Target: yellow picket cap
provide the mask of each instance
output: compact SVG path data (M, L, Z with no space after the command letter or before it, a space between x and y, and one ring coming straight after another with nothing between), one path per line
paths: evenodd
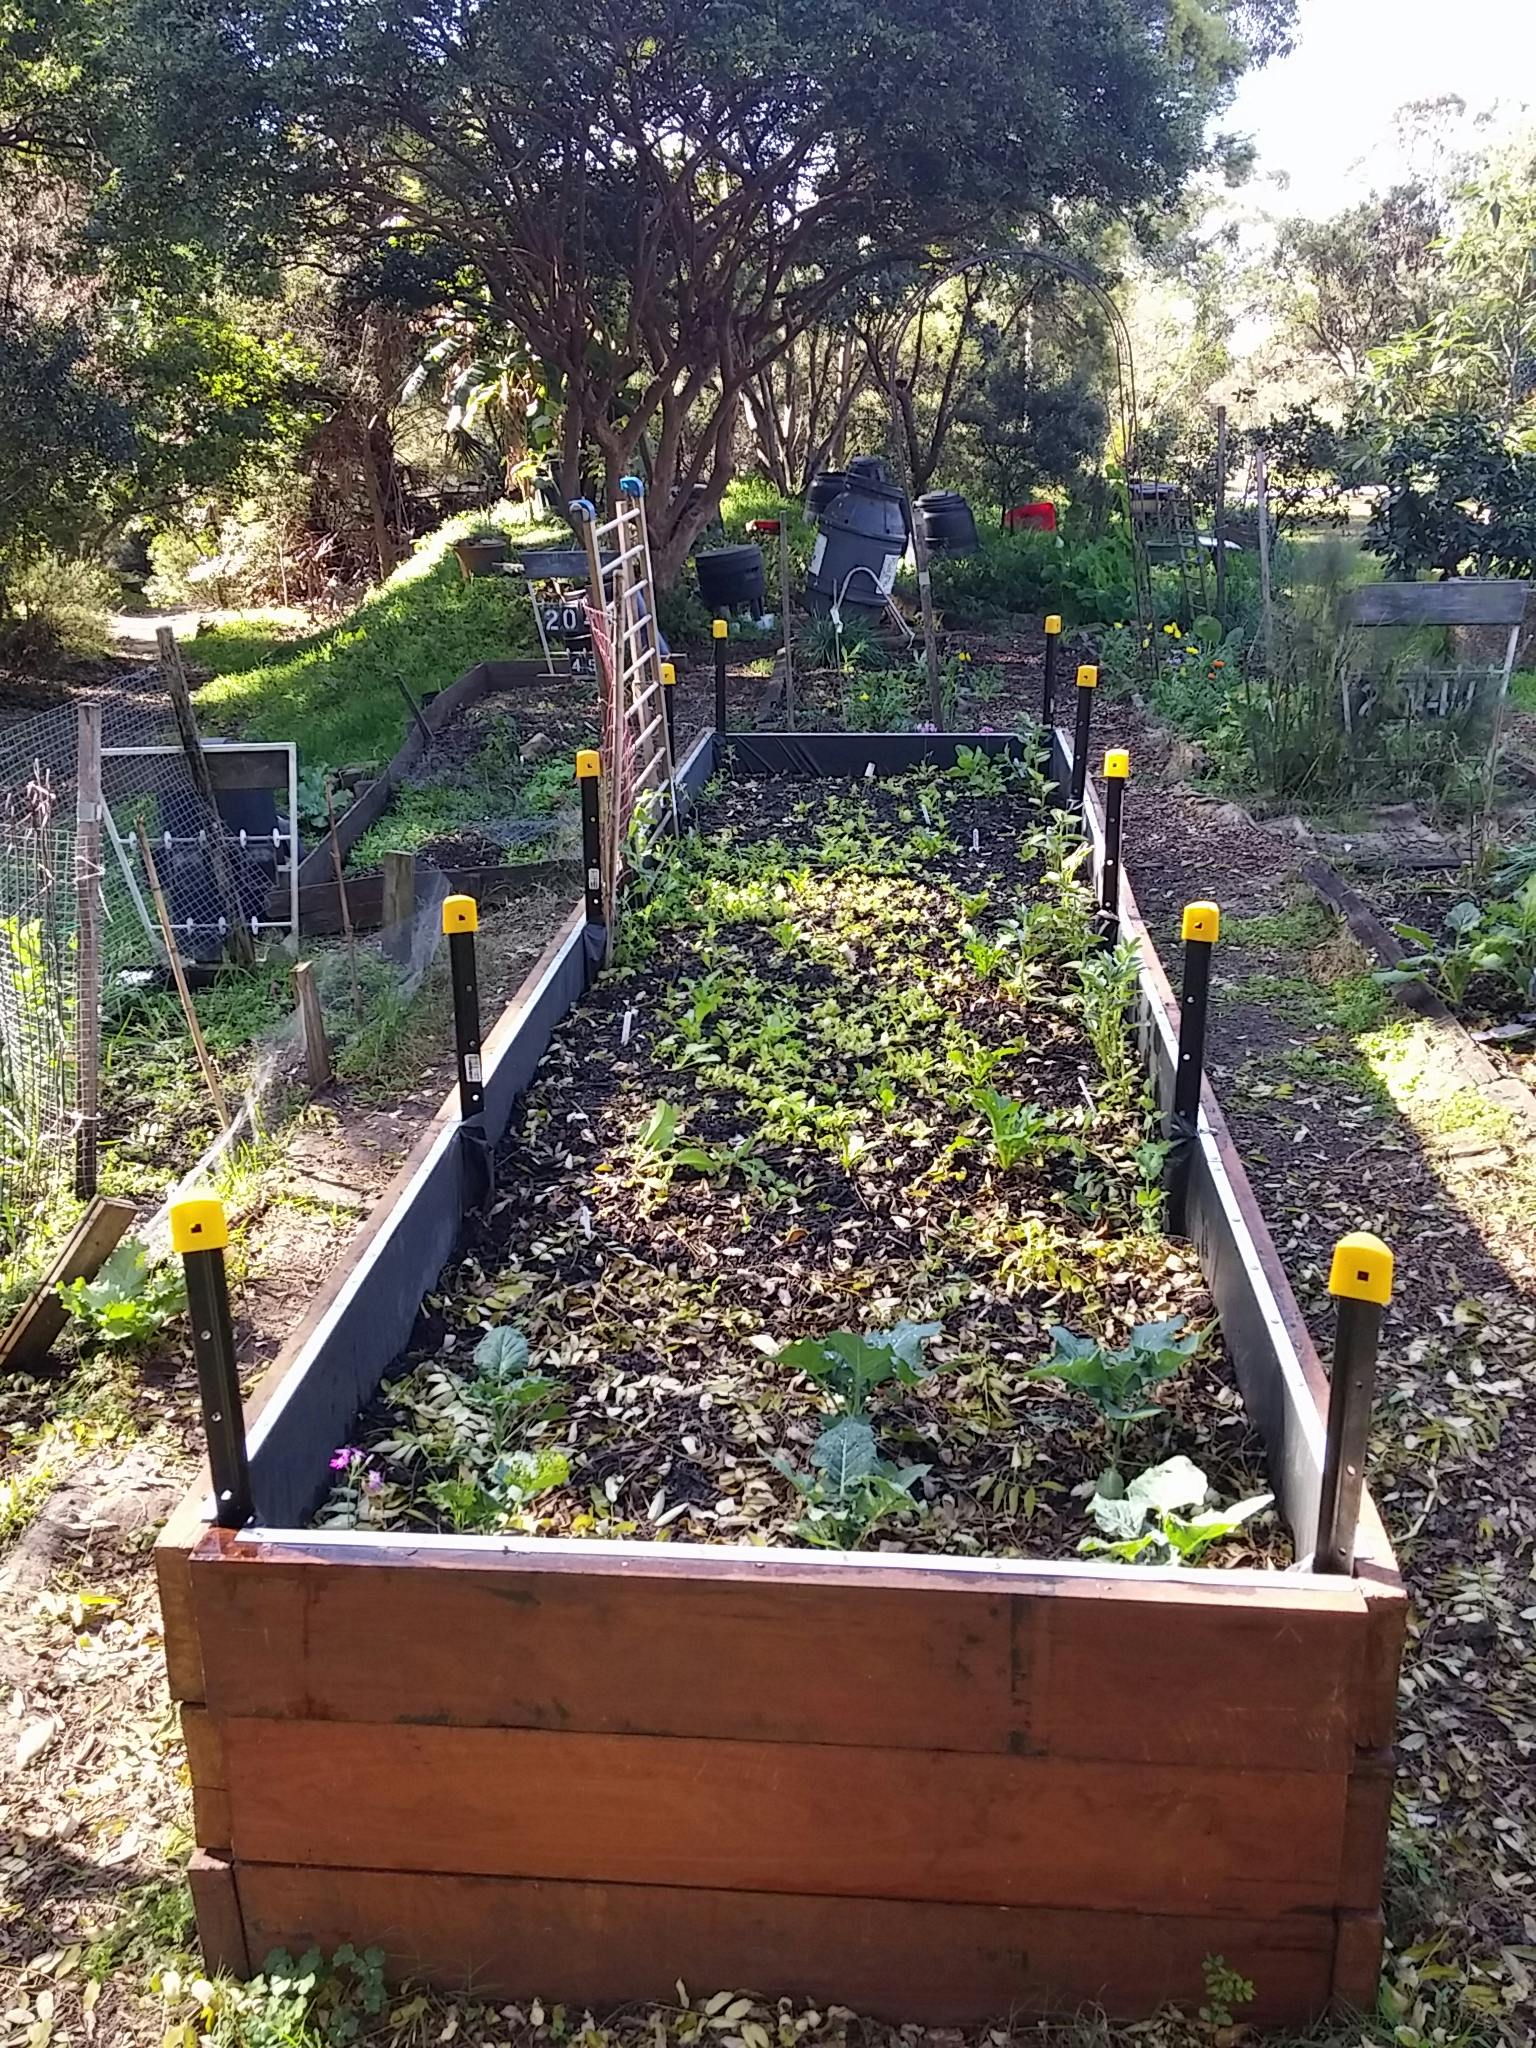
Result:
M1105 779L1128 779L1130 772L1130 758L1128 750L1112 749L1105 753L1103 772Z
M478 928L478 907L476 899L468 895L459 894L446 897L442 905L442 929L445 934L460 932L475 932Z
M1059 635L1062 630L1062 616L1053 614L1046 616L1044 623L1044 630L1047 636Z
M228 1242L228 1230L223 1204L217 1197L188 1197L170 1206L169 1219L172 1248L178 1254L226 1249Z
M1098 667L1091 664L1081 664L1077 670L1076 680L1078 688L1093 688L1098 685Z
M1215 943L1220 936L1220 909L1214 902L1200 901L1186 905L1182 915L1181 938L1186 942L1194 940Z
M718 640L722 640L728 637L728 622L721 618L715 618L712 622L712 637Z
M1372 1233L1350 1233L1338 1241L1333 1252L1329 1280L1329 1293L1336 1298L1362 1300L1385 1306L1390 1302L1394 1267L1394 1255L1387 1245Z
M660 665L661 680L664 685L675 685L677 677L675 664L670 661L663 661Z
M597 750L587 749L578 751L575 758L575 775L578 780L600 778L601 770L600 754Z

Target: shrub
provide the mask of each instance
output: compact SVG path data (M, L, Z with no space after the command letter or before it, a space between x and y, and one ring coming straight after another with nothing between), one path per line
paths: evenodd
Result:
M45 549L18 569L6 580L7 601L25 630L15 635L16 652L40 657L57 650L86 655L105 654L110 644L108 617L122 599L120 579L104 564L88 559L72 559Z

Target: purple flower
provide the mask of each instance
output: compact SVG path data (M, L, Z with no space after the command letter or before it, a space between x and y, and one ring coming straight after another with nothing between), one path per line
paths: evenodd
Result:
M339 1472L350 1470L361 1459L362 1453L354 1447L342 1446L334 1452L330 1461L330 1469Z
M384 1482L382 1475L375 1470L371 1469L366 1473L363 1484L367 1492L371 1494L378 1494L383 1490Z
M933 723L926 720L917 724L914 729L917 734L936 734L939 728Z
M988 724L982 724L977 729L980 734L993 734L997 729Z

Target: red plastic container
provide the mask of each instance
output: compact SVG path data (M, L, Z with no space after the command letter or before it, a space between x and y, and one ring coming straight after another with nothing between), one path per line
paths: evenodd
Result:
M1055 504L1050 501L1032 501L1006 510L1003 517L1004 529L1011 532L1025 529L1055 533L1057 524Z

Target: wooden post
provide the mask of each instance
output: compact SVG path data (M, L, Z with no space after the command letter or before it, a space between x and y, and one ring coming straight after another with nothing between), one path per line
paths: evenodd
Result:
M206 1045L187 982L168 909L157 871L147 833L141 816L136 829L147 880L159 922L171 969L200 1068L222 1126L227 1129L232 1119L219 1077Z
M1273 653L1273 612L1270 541L1267 496L1266 450L1260 444L1254 451L1254 470L1261 591L1261 636L1266 673L1272 669Z
M779 591L783 625L786 728L792 733L795 729L795 707L791 607L791 566L788 515L778 520Z
M328 1086L334 1076L320 998L314 980L312 961L301 961L294 966L293 978L305 1057L307 1081L312 1094Z
M1225 510L1227 467L1227 408L1219 405L1216 410L1216 424L1217 434L1213 534L1216 550L1216 612L1223 629L1227 626L1226 601L1226 572Z
M942 731L946 728L943 712L936 625L932 596L929 556L921 519L913 514L913 543L921 609L930 719L936 730Z
M86 1201L97 1193L98 1173L101 1018L101 967L102 713L99 705L82 705L78 712L75 868L77 923L75 1035L76 1043L76 1089L75 1194Z
M384 854L382 864L382 943L386 956L402 967L408 967L412 961L416 897L416 856L409 852L391 851Z
M337 888L339 911L348 957L354 1015L360 1019L362 1014L362 1001L356 954L356 944L344 871L344 862L337 833L333 799L333 778L328 775L323 783L327 814L329 846Z
M192 781L200 799L206 821L210 865L219 902L230 931L230 939L236 961L249 966L255 961L255 943L241 911L235 877L229 859L224 831L180 653L172 628L160 627L156 633L160 670L164 677Z

